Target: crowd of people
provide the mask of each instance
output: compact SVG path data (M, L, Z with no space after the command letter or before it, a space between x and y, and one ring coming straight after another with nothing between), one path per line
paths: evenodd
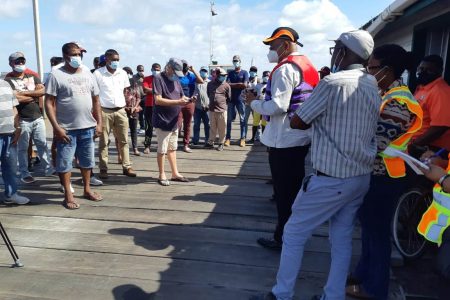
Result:
M120 68L120 54L111 48L94 61L94 69L90 70L81 62L85 49L73 41L62 46L62 58L52 58L52 71L44 85L36 73L26 68L26 57L20 52L11 53L9 60L12 70L0 84L0 135L1 165L5 188L5 203L26 204L29 200L17 193L16 168L18 162L21 182L28 184L35 181L28 168L30 139L34 142L46 176L59 176L65 196L63 204L67 209L78 209L70 182L73 163L80 168L84 186L84 197L92 201L102 201L102 196L89 187L108 179L109 143L112 130L123 175L131 177L138 176L132 167L128 137L130 130L132 154L141 155L137 141L138 131L145 135L143 152L149 154L154 130L157 140L158 183L166 187L172 181L189 182L178 170L176 155L179 133L183 129L183 152L192 153L191 145L200 144L200 128L204 126L204 147L221 151L231 144L232 121L239 119L240 133L237 144L242 147L259 139L267 147L278 218L273 237L261 237L256 241L263 247L282 251L275 285L271 292L253 299L292 299L306 243L315 228L329 221L331 250L331 265L328 279L322 294L312 299L345 300L345 294L364 299L388 299L391 244L389 227L396 201L408 186L416 184L418 176L410 173L403 159L392 154L395 149L427 162L429 167L418 166L425 176L436 184L433 189L433 202L418 225L418 230L426 239L439 245L437 269L440 275L442 300L447 298L450 275L450 170L448 155L450 148L450 111L448 107L450 88L442 77L443 59L435 54L424 57L417 68L411 53L396 44L375 45L369 32L358 30L342 33L331 48L331 68L324 67L318 71L307 57L297 50L303 46L296 31L288 27L279 27L263 43L269 47L268 61L277 64L272 71L264 71L260 80L257 67L252 66L248 72L242 69L240 56L236 55L232 58L234 70L202 67L198 71L185 60L171 57L163 67L157 63L152 64L151 75L145 77L143 65L137 66L135 75L130 67ZM349 273L353 228L356 220L360 221L362 232L362 254L356 268ZM46 140L43 107L53 128L53 146L49 149ZM95 163L95 138L99 138L99 180L92 174ZM417 87L413 94L403 80L406 70L410 77L416 75ZM253 113L252 136L247 140L248 120ZM170 163L171 177L165 175L165 157ZM195 123L191 140L191 120Z

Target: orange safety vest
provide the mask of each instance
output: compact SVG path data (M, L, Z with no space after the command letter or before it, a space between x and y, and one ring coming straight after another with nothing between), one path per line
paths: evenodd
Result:
M401 104L405 104L410 112L416 116L414 122L408 131L390 143L388 147L396 149L401 151L405 151L410 140L413 136L422 126L423 112L419 104L406 86L400 86L391 89L383 95L382 99L383 101L380 110L381 112L389 101L396 101ZM402 158L389 156L384 153L378 153L383 159L388 173L390 177L395 178L404 177L406 174L406 169L404 160Z
M433 201L428 210L424 213L420 222L418 226L418 232L422 235L429 241L435 243L439 245L442 243L442 236L444 232L450 225L450 194L443 191L440 184L436 183L433 189ZM446 171L450 174L450 161ZM450 154L448 159L450 160Z

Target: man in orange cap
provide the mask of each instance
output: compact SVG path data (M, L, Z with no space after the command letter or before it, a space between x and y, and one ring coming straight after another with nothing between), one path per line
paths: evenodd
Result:
M264 247L277 250L281 249L284 226L291 215L291 207L300 188L305 172L305 157L308 153L310 141L309 132L290 129L290 119L293 113L309 96L319 80L318 72L307 57L297 52L297 46L303 46L298 40L299 36L294 29L287 27L279 27L273 32L271 37L265 39L263 43L270 46L268 57L269 62L277 64L271 73L266 87L265 100L248 101L254 111L263 115L266 120L270 119L260 140L265 145L269 148L269 162L273 179L274 195L277 205L278 221L273 238L262 237L256 241Z

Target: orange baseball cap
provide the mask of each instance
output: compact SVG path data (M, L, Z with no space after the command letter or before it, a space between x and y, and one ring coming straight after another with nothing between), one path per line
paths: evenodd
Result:
M299 37L298 33L293 29L289 27L278 27L272 34L269 38L264 39L263 42L264 44L268 45L273 41L277 39L283 39L288 40L295 43L303 48L303 44L298 41Z

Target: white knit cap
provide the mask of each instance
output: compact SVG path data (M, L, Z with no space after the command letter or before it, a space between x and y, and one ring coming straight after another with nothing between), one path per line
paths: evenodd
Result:
M374 46L374 42L372 36L367 31L363 30L355 30L343 33L342 33L338 39L340 41L348 48L360 57L366 60L372 53Z

